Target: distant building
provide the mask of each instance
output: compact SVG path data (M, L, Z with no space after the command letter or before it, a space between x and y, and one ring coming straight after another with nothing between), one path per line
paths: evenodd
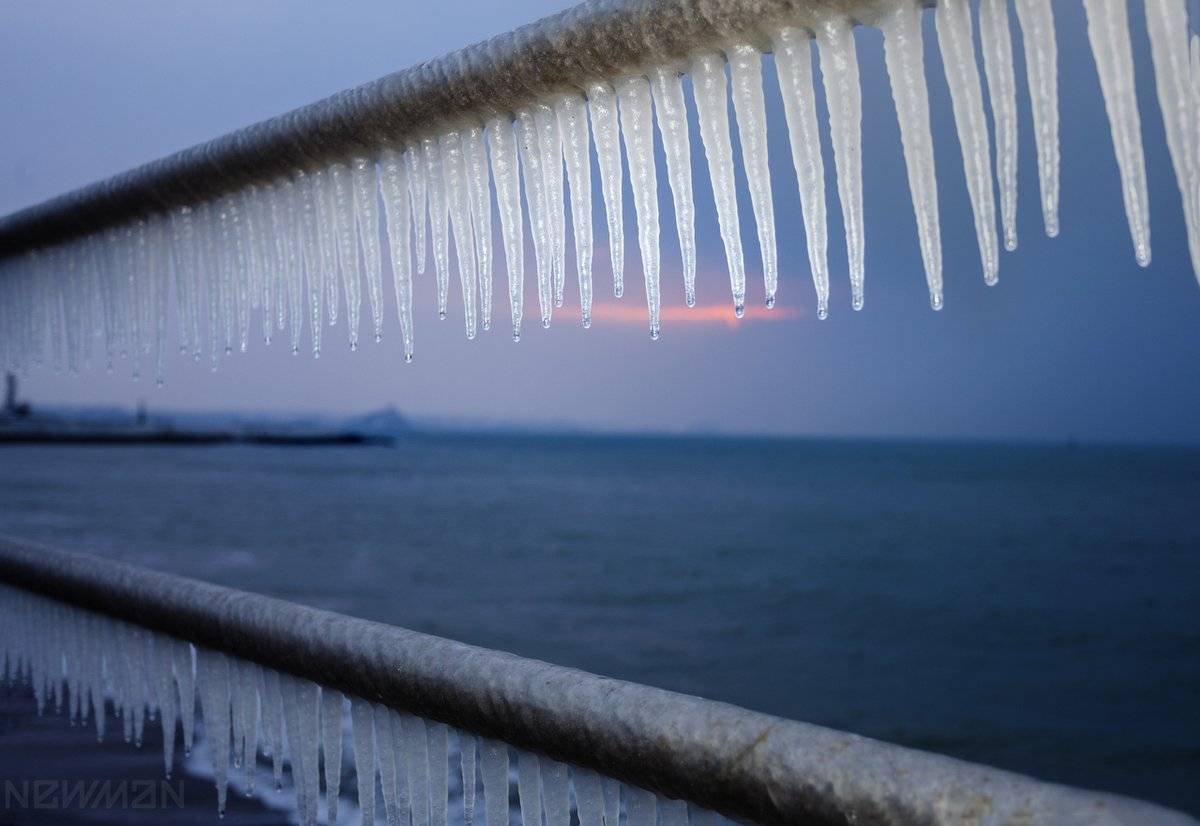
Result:
M32 412L29 403L20 402L18 398L17 379L15 373L10 372L6 373L6 387L3 414L4 418L28 418Z

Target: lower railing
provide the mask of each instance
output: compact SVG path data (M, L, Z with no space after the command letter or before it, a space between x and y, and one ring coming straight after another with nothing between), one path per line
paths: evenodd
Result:
M40 707L52 702L74 718L92 717L103 735L108 702L120 716L127 738L139 740L147 720L162 720L167 771L171 769L177 721L190 748L197 696L222 802L231 758L252 776L259 754L270 755L278 780L287 754L302 824L317 822L321 765L325 766L326 818L335 815L342 772L343 730L348 696L352 750L364 822L374 822L377 771L389 825L444 826L450 814L472 824L479 791L487 826L508 826L510 746L517 748L516 785L522 824L617 826L623 810L627 826L698 823L717 812L734 819L763 823L838 824L1197 824L1191 817L1144 802L1037 781L1028 777L704 700L99 558L0 538L0 630L5 678L30 681Z

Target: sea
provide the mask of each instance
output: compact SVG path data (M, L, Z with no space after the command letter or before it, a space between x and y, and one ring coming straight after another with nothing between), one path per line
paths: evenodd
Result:
M93 553L384 622L1068 783L1141 797L1200 815L1200 449L1168 448L506 434L413 434L388 447L17 446L0 448L0 533Z

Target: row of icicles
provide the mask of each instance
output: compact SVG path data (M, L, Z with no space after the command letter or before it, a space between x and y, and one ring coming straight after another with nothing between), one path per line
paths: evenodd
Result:
M682 70L690 79L737 315L744 311L746 283L728 109L731 98L758 239L767 307L775 302L778 271L760 50L746 43L689 61L550 98L505 116L459 126L379 153L308 171L0 263L0 354L11 369L45 362L74 371L90 360L92 340L102 333L107 366L120 354L132 357L135 377L148 360L161 382L172 285L180 349L199 358L247 349L256 310L263 340L284 329L298 353L306 315L313 354L320 355L324 323L335 324L343 305L352 349L358 342L364 283L374 339L382 337L384 310L383 225L406 361L413 353L412 276L425 271L428 234L436 273L438 314L445 317L450 289L450 243L454 245L468 339L492 326L493 192L500 225L514 340L520 337L524 312L525 222L531 228L540 321L548 327L554 309L563 306L566 277L566 206L569 201L583 326L590 326L593 293L592 150L596 155L606 216L614 296L624 293L623 176L629 167L651 336L660 331L660 227L654 149L654 123L665 151L688 306L695 302L696 252L690 136ZM815 39L826 98L854 309L863 306L865 232L863 227L861 93L851 21L832 15L813 32L783 25L770 32L799 189L818 317L827 316L829 297L824 160L820 149L810 43ZM934 11L985 280L994 285L998 274L997 207L1006 249L1016 247L1017 104L1008 0L979 0L979 30L992 124L989 134L969 0L941 0ZM940 228L919 1L900 0L879 21L899 124L931 306L943 306ZM1168 146L1180 189L1193 267L1200 275L1200 41L1189 32L1184 0L1146 0L1145 12ZM1126 0L1084 0L1090 40L1106 105L1136 261L1150 262L1147 190ZM1024 42L1044 225L1050 236L1058 233L1059 167L1057 65L1053 2L1014 0Z
M93 724L101 742L106 737L111 713L119 717L124 740L141 746L147 724L157 720L162 727L164 769L169 780L176 762L176 735L182 732L184 754L190 754L197 736L197 700L216 786L219 812L224 814L230 783L253 797L257 772L272 772L277 791L283 787L285 761L296 793L296 813L301 826L337 822L345 751L352 757L361 824L375 824L379 790L388 826L473 826L481 809L485 826L510 825L510 746L357 697L183 641L0 584L0 673L4 684L31 687L39 715L51 706L75 725ZM519 749L514 749L520 823L554 826L716 826L727 821L709 810ZM79 808L99 807L97 781L77 789ZM19 776L7 778L9 798L20 789ZM319 807L323 779L325 806Z

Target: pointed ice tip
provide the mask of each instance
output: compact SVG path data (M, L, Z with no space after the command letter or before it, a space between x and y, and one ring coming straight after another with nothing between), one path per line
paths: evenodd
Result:
M298 356L299 352L299 347L293 347L291 348L291 352L293 356Z
M445 308L440 308L438 311L438 316L439 320L445 320L447 314Z
M1149 247L1142 247L1136 250L1135 257L1136 261L1139 266L1144 268L1149 266L1151 262L1151 255Z
M476 332L472 330L468 330L466 334L466 338L470 341L476 340Z
M619 299L623 297L623 285L614 285L614 297Z
M817 316L819 320L826 320L828 316L828 308L826 304L822 302L823 303L819 303L817 311Z
M374 342L377 344L381 343L383 338L381 332L376 332L374 335Z
M1045 233L1048 238L1056 238L1059 234L1060 228L1057 219L1047 219L1045 223Z
M660 340L660 327L656 324L650 326L650 338L655 341Z
M353 353L353 351L357 351L358 347L357 341L353 340L350 343L350 349Z
M551 318L547 316L543 316L541 321L544 329L549 329L551 325Z
M686 306L690 308L695 307L696 301L695 293L690 291L685 295L685 302Z
M765 305L767 309L773 309L776 303L776 299L774 295L768 295L765 300Z
M864 304L864 299L862 295L857 295L852 298L852 309L855 311L862 311Z
M405 363L412 363L413 359L413 353L409 352L405 352L404 359Z
M557 308L562 308L564 304L563 296L559 296L554 299L554 306Z
M512 334L512 341L515 343L519 343L521 338L521 334L519 330L514 330Z
M931 293L930 300L931 308L935 311L939 311L943 309L944 301L942 293L937 292L935 293Z
M582 325L584 329L590 329L592 324L592 320L590 315L585 314L582 318Z
M740 318L744 317L745 309L743 301L736 301L734 307L734 313L736 318Z
M484 320L481 325L484 332L489 332L491 329L491 324L490 320Z

